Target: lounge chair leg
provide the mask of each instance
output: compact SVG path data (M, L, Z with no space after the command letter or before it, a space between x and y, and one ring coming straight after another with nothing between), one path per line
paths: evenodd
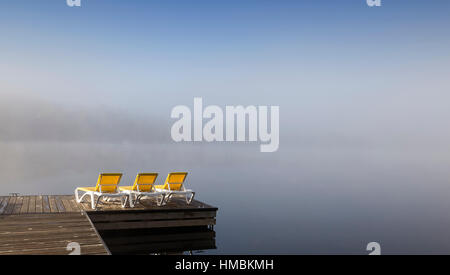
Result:
M165 198L165 194L162 194L161 199L162 200L158 200L158 197L156 198L157 202L157 206L162 206Z
M93 209L96 209L99 202L102 197L101 195L99 196L98 196L96 200L94 206L93 204Z
M169 201L171 197L171 196L174 194L170 193L165 197L164 204L162 205L166 205Z
M195 195L195 192L192 192L190 198L188 198L188 194L186 194L186 201L188 205L191 203Z
M80 198L79 192L76 188L75 192L75 196L77 203L81 203L86 195L88 195L88 193L84 193Z
M94 209L95 209L94 194L92 193L90 194L91 200L91 208Z
M136 195L136 199L135 200L134 205L138 205L136 204L140 203L141 195Z
M126 208L128 201L128 196L122 196L121 199L122 208Z
M130 202L130 207L134 207L133 196L134 195L130 193L128 196L129 196L129 202L130 200L129 204Z

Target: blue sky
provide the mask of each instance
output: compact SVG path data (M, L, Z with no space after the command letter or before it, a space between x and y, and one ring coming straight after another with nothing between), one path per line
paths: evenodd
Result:
M369 9L364 0L322 1L270 1L266 0L222 1L156 1L82 0L82 8L68 8L64 0L16 1L3 0L0 12L0 53L3 61L0 65L0 90L5 99L10 96L41 99L64 105L106 106L130 113L168 118L172 107L181 104L191 104L194 96L203 96L205 104L230 105L281 105L282 119L288 124L291 117L304 117L303 126L320 124L325 130L334 127L336 114L342 116L342 122L357 126L379 120L379 105L386 109L386 102L394 102L386 114L386 120L400 108L423 109L423 98L428 97L430 113L442 102L441 90L448 86L450 34L449 2L444 0L426 1L385 0L382 7ZM300 132L298 124L285 127L285 131ZM411 101L408 107L401 104L406 100ZM429 87L426 93L421 87Z

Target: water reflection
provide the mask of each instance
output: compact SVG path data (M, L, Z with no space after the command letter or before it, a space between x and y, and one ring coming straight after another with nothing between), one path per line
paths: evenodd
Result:
M99 233L113 255L135 255L139 254L168 255L198 254L208 250L216 249L215 231L211 228L203 227L185 227L169 228L147 229L119 230L114 230L100 231Z

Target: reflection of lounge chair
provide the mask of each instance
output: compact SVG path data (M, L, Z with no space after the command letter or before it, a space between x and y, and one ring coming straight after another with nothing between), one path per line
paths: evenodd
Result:
M127 186L119 187L120 192L127 195L126 199L121 206L125 207L128 200L131 207L135 206L143 196L156 196L157 202L158 207L164 202L165 192L156 192L155 187L154 189L154 184L158 175L157 173L141 173L137 175L133 186ZM160 201L157 197L161 197Z
M89 195L91 198L91 205L92 209L96 209L98 203L102 197L122 197L124 194L119 193L117 188L120 181L122 177L122 173L104 173L100 174L96 185L95 187L80 187L76 188L75 192L76 202L81 203L85 196ZM85 193L80 197L79 196L80 191ZM98 198L95 201L95 196Z
M165 185L155 185L156 191L165 193L165 197L164 204L168 202L173 195L185 195L186 200L187 204L190 204L194 198L195 192L189 189L185 188L184 184L187 174L186 172L177 172L173 173L169 173L164 184Z

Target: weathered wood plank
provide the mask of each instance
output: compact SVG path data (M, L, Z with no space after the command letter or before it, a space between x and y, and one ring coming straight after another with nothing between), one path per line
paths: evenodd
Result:
M140 215L143 210L152 212L152 213L168 211L175 211L185 212L184 218L189 218L188 214L193 213L191 210L207 211L215 211L218 209L197 201L193 201L190 205L186 205L184 199L172 198L171 202L164 206L157 206L155 200L152 198L143 198L144 203L138 205L134 208L122 208L120 201L102 201L96 210L91 209L90 198L86 198L87 201L81 203L77 203L73 195L65 195L63 196L36 196L8 197L2 198L0 202L0 210L2 209L1 206L5 206L0 214L13 214L56 213L60 213L86 211L90 213L97 213L101 212L113 214L113 219L117 220L116 216L116 212L132 212L136 211L136 215ZM20 210L18 213L18 208L20 205ZM198 217L194 215L193 217Z
M12 214L20 214L21 209L23 204L23 199L25 198L21 196L16 199L16 203L12 212Z
M58 254L66 255L70 253L66 248L68 243L75 241L81 245L81 254L107 254L107 251L98 235L87 218L79 213L67 214L60 214L9 215L0 217L0 255L42 255L47 254L51 255Z
M67 234L61 238L53 238L55 239L47 238L42 238L30 240L26 239L14 240L14 248L12 243L0 243L0 250L5 250L13 248L15 249L37 247L53 247L59 245L63 245L75 241L81 244L98 244L98 239L94 238L97 236L94 234L74 237Z
M68 228L71 226L75 227L80 226L86 226L85 220L80 220L71 219L65 218L67 219L61 219L58 217L57 219L53 218L54 219L43 219L41 220L37 219L33 220L33 219L17 221L10 221L4 222L1 226L0 224L0 229L5 232L0 232L2 234L10 231L15 229L16 227L20 229L21 228L26 228L22 226L27 223L27 230L45 228L50 225L58 224L58 229Z
M49 198L48 196L43 196L43 213L50 213L51 211L50 205Z
M38 248L28 249L23 249L19 251L14 250L4 251L0 251L0 255L67 255L71 252L66 250L66 247L62 247L60 248L46 248L42 249ZM102 244L98 244L96 245L86 245L81 247L81 254L84 255L99 254L103 255L107 254Z
M80 205L81 209L85 211L92 210L90 207L90 203L85 202L81 202L80 204L79 202L79 207Z
M28 207L30 198L29 196L25 196L23 199L22 207L20 213L20 214L24 214L28 213Z
M42 196L36 196L36 213L43 213L43 205Z
M55 200L57 208L59 213L63 213L66 212L65 208L63 204L60 196L55 196Z
M56 233L51 235L45 235L40 233L27 236L22 236L18 235L14 236L14 244L31 244L44 242L57 241L63 241L68 240L72 241L89 239L97 236L94 231L78 231L78 233L74 233L75 231L67 233L67 232L60 233ZM2 239L1 238L0 247L7 246L12 246L11 238L5 239L6 238Z
M147 212L143 211L135 212L131 212L117 211L113 213L107 212L108 213L96 212L89 212L88 214L92 222L114 222L118 221L139 220L144 220L148 221L153 220L169 220L182 219L205 218L214 218L216 215L216 211L205 211L185 210L187 211L172 212L168 211L162 212Z
M7 197L6 199L5 197L0 205L0 215L4 214L5 212L10 199L10 197Z
M5 241L10 241L14 236L14 239L24 239L41 238L44 236L64 236L76 234L84 235L87 234L92 234L96 232L91 228L88 228L80 227L78 228L73 228L72 230L60 229L49 230L39 231L35 231L31 232L27 231L13 232L4 232L6 233L0 235L0 240Z
M36 223L41 224L44 222L48 222L55 221L60 222L65 221L69 222L84 221L88 221L81 213L77 216L72 215L69 213L63 213L65 214L60 214L56 216L51 214L44 214L38 215L34 214L34 216L22 215L15 215L10 219L4 217L10 217L8 216L4 216L0 217L0 227L6 224L18 222L19 223L24 223L31 224Z
M14 209L15 203L17 199L17 197L11 197L9 201L5 211L4 214L8 215L12 214L12 213Z
M68 235L66 238L55 240L47 239L43 240L27 241L29 240L21 241L14 241L14 247L10 244L0 244L0 249L3 250L11 249L12 248L17 250L21 249L44 248L61 247L65 247L69 243L76 240L81 245L88 245L99 244L98 239L94 236L88 237L84 237L72 238Z
M77 203L74 197L72 197L69 201L74 209L75 209L76 212L82 211L83 209L81 205Z
M59 213L56 203L55 196L49 196L50 207L51 213Z
M28 213L35 213L36 211L36 196L30 196L30 198L28 208Z
M72 213L77 211L72 207L72 206L70 202L67 198L68 197L61 197L61 200L64 207L66 211L66 212L70 212Z
M6 222L12 219L12 220L17 221L15 220L26 221L37 220L54 219L55 215L52 213L46 213L38 215L34 213L35 214L32 214L14 215L13 217L7 216L4 215L0 217L0 223L2 222ZM58 213L57 217L59 218L57 219L63 219L65 218L70 219L74 219L78 216L72 214L75 214L73 213ZM80 218L80 219L84 219L85 216L81 213L77 213Z
M37 224L32 225L24 224L17 224L9 226L0 226L1 231L0 235L15 234L21 232L43 231L54 230L65 230L69 232L77 228L82 227L90 226L90 224L82 223L76 223L78 224L70 223L58 223L56 219L53 223ZM54 218L57 219L57 217Z
M175 220L153 221L120 222L108 223L94 223L97 230L111 230L132 229L155 228L174 227L199 226L204 226L215 225L216 223L215 219L191 219L187 220Z

